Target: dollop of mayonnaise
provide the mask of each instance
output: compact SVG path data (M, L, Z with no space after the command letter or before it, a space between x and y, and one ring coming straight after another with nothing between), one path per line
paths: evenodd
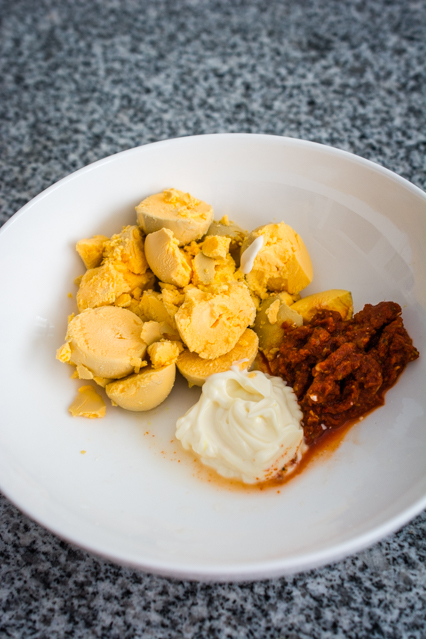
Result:
M194 451L202 462L226 478L234 478L249 484L265 481L274 477L287 464L294 461L300 453L303 443L302 414L293 391L281 378L270 376L259 371L246 372L234 366L228 371L211 375L203 385L201 398L184 416L178 419L176 435L185 449Z

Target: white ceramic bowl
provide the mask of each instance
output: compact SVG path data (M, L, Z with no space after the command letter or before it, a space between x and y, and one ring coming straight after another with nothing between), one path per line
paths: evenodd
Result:
M136 148L105 159L72 174L31 201L5 225L0 234L1 296L0 341L0 488L25 513L64 539L117 562L173 577L220 580L265 578L308 569L339 559L378 540L403 525L426 505L425 355L425 194L398 176L370 162L341 151L305 141L262 135L223 134L177 139ZM356 309L387 299L401 303L406 327L423 356L408 367L395 387L388 392L385 405L349 431L338 450L313 464L278 492L239 492L201 476L197 465L172 442L175 421L198 397L199 391L179 381L165 404L147 414L133 414L108 405L104 420L73 419L66 410L81 383L70 379L71 369L55 360L55 350L63 343L68 314L75 310L73 279L84 270L73 248L78 239L100 233L110 235L135 220L134 207L143 197L173 185L213 204L217 219L226 214L248 230L271 221L286 221L304 238L314 265L314 280L305 293L332 288L351 289Z

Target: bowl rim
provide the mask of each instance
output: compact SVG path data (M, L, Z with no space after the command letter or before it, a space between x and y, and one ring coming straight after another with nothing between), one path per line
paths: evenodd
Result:
M333 547L308 553L303 552L283 560L255 561L251 563L219 564L215 566L199 564L189 567L183 563L174 562L173 567L165 560L139 561L130 553L122 552L120 556L110 554L105 550L97 548L75 534L68 536L61 526L47 525L39 515L26 506L22 506L12 493L0 486L1 491L7 499L28 517L60 538L77 547L122 566L126 566L172 578L201 581L224 582L250 581L276 577L312 569L336 562L373 544L401 528L426 508L426 494L411 505L379 526ZM424 201L426 218L426 193L406 179L375 162L338 148L312 141L289 137L266 134L238 133L214 133L191 136L183 136L140 145L108 156L78 169L49 186L25 204L2 225L0 235L12 226L14 222L46 197L64 184L73 180L83 173L87 173L116 160L118 156L137 154L143 149L150 147L161 147L176 143L186 144L195 139L248 139L283 144L292 147L312 148L355 162L392 179Z
M25 211L65 183L71 181L84 172L89 172L103 165L111 162L118 156L135 154L147 147L161 147L177 142L185 142L195 139L206 139L231 138L268 140L277 143L285 143L291 146L298 146L321 150L357 162L398 182L426 201L426 192L406 179L376 162L342 149L321 143L292 137L257 133L209 133L211 134L188 135L148 143L117 152L88 164L74 171L50 185L26 203L11 216L0 228L0 233L11 225Z

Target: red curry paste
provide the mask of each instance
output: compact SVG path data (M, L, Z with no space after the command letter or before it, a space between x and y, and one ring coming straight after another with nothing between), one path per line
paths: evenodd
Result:
M326 430L337 428L349 420L355 420L376 407L384 404L384 394L396 381L408 362L418 358L419 354L405 328L401 316L401 307L395 302L382 302L374 306L368 304L350 320L343 320L337 311L319 310L309 324L297 328L284 324L284 337L279 352L267 365L271 374L280 376L293 388L303 412L303 423L305 439L308 444L319 438Z

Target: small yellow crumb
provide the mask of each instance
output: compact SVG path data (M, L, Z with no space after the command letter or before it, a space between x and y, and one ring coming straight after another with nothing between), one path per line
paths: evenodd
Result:
M193 273L192 282L195 283L200 282L207 285L213 282L216 273L215 268L215 260L211 258L200 252L195 257L193 260Z
M69 291L68 296L69 298L73 298L73 294L70 292Z
M162 341L160 342L155 342L150 345L147 350L151 360L152 367L155 369L164 367L169 365L176 361L180 353L183 349L181 342Z
M142 289L139 287L137 287L131 291L131 294L134 299L138 301L139 301L142 293Z
M93 373L88 368L81 364L80 364L76 366L76 370L78 378L81 379L86 380L93 379Z
M280 308L281 303L281 299L276 299L268 308L266 311L266 314L271 325L273 325L277 323L278 312Z
M143 360L139 357L134 357L130 358L130 364L134 367L134 371L135 373L139 373L140 369L148 365L147 361Z
M128 307L131 303L131 296L127 293L123 293L116 298L114 303L116 306L123 307Z
M80 453L82 454L86 454L86 451L85 450L81 450Z
M99 266L102 260L105 242L109 241L107 236L101 235L97 235L91 238L85 238L76 243L76 250L83 261L86 269L90 269Z
M141 338L149 347L153 343L162 339L161 326L159 322L155 321L145 321L142 327L141 334Z
M97 418L105 416L106 410L106 406L102 398L91 385L83 386L78 389L78 394L70 406L69 411L73 417L78 417L77 416L89 418Z
M64 363L68 363L70 361L71 355L71 350L70 346L68 342L65 343L65 344L58 349L57 348L56 357L57 359Z
M226 236L210 235L212 236L207 236L202 245L202 253L207 257L215 259L226 259L227 254L229 251L230 244L231 242L231 238Z

